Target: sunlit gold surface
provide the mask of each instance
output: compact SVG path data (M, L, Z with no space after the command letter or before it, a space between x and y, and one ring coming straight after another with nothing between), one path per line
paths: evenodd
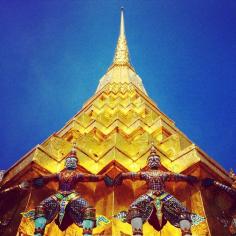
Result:
M130 64L127 44L124 32L124 21L122 12L120 35L113 63L109 70L100 81L98 89L94 96L87 101L83 107L63 128L33 149L7 171L3 183L7 185L15 184L25 179L49 173L55 173L63 169L65 158L75 141L79 159L80 171L95 173L106 173L113 178L121 171L138 171L146 166L146 160L149 153L150 145L153 141L158 149L162 164L165 169L179 173L192 174L201 178L211 176L222 181L229 182L230 180L225 170L198 147L191 142L175 125L173 121L165 115L147 95L140 79ZM132 201L145 191L145 184L140 181L133 183L127 180L123 185L117 188L108 188L102 183L78 184L78 190L97 210L97 214L105 215L112 220L109 225L98 227L94 230L94 235L131 235L131 225L114 220L111 216L122 210L126 210ZM204 190L199 185L191 186L185 183L168 184L167 189L177 197L192 211L206 217L207 221L193 229L193 236L218 236L211 233L214 227L213 216L208 212L212 212L210 192L203 198ZM57 185L52 183L40 190L33 190L26 204L22 203L23 209L27 210L35 207L43 199L56 191ZM161 232L156 232L150 225L144 224L144 235L152 236L178 236L182 233L168 223ZM61 235L72 236L81 235L81 229L73 225L64 232L60 232L55 224L51 223L47 226L45 234L50 236ZM18 235L32 235L34 228L32 223L23 218L18 229ZM230 205L225 206L223 198L219 198L218 206L228 209ZM233 201L229 197L228 204ZM219 223L216 227L222 227Z

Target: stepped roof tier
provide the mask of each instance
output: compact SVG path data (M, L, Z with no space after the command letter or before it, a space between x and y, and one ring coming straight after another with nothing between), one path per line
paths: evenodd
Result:
M120 32L112 64L100 81L96 92L84 105L80 111L76 114L57 132L49 136L45 141L33 148L27 153L5 173L2 183L6 186L17 184L23 180L50 173L55 173L63 169L66 156L70 152L72 145L76 143L77 155L79 159L79 170L89 173L109 174L112 178L122 171L138 171L146 168L146 162L150 149L151 143L154 143L161 158L162 169L179 173L191 174L201 178L212 177L226 183L231 183L227 172L215 161L196 145L182 132L176 127L175 123L158 108L154 101L149 98L146 92L141 79L136 73L131 64L125 32L124 19L124 14L122 9L121 16ZM131 235L131 226L113 219L112 216L121 210L127 209L129 205L136 196L143 192L145 188L142 182L129 182L127 179L121 187L107 189L103 183L78 184L78 191L92 204L96 207L97 213L108 216L112 221L109 225L95 228L95 235ZM221 211L229 209L232 201L227 195L215 195L214 191L206 191L199 185L193 187L185 183L176 183L167 185L168 190L180 199L194 212L206 217L206 221L193 229L193 235L227 235L226 231L218 221L213 220ZM31 209L57 188L56 183L49 183L45 188L38 190L32 190L28 193L17 193L19 200L15 206L4 206L4 198L0 203L4 213L12 217L11 230L6 228L5 235L32 235L33 224L20 217L20 212ZM74 235L82 230L73 225L65 232L60 232L53 222L47 226L46 235ZM180 231L169 224L161 231L161 236L174 235L180 235ZM154 231L152 227L145 223L144 230L144 235L160 235L160 233ZM8 199L13 199L17 196L8 196Z

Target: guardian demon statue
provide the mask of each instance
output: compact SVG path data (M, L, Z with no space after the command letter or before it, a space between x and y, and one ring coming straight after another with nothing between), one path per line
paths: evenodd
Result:
M132 181L139 180L145 181L147 186L147 192L136 199L130 206L127 212L120 212L116 217L121 219L123 221L132 224L133 236L139 236L143 235L142 226L147 220L156 230L160 231L167 222L168 220L173 225L180 228L184 236L191 236L191 225L199 223L205 219L190 212L175 198L170 194L165 191L165 181L186 181L192 184L197 182L197 178L193 176L188 176L180 174L176 174L171 172L165 172L159 169L160 165L160 159L156 152L155 146L152 146L150 154L147 161L148 169L147 171L134 172L122 173L115 178L114 183L116 185L120 185L124 179L131 179Z
M40 177L23 183L19 186L27 186L32 184L35 187L40 187L50 181L54 180L59 182L59 188L57 192L44 200L37 206L33 214L34 214L35 231L34 234L36 236L41 236L44 234L45 226L51 222L55 219L55 221L59 228L63 231L69 226L73 223L83 228L83 236L92 236L92 229L96 226L96 222L95 209L89 205L89 203L84 199L81 196L76 190L76 184L79 182L95 182L104 180L107 185L112 185L112 180L108 176L100 175L87 174L79 172L77 168L78 161L75 148L74 147L70 153L67 157L65 163L65 169L60 172L59 173Z

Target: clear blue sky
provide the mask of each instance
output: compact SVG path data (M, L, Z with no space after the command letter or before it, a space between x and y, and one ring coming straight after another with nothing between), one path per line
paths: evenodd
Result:
M0 169L7 169L33 147L61 128L82 106L85 101L94 94L100 78L106 71L112 60L119 31L120 7L125 6L125 14L126 32L132 64L140 76L149 95L189 138L207 153L227 169L236 167L235 141L236 123L236 75L236 0L196 0L114 1L88 0L84 1L52 0L48 1L0 0L0 73L1 97L0 101L1 117L0 126L1 130Z

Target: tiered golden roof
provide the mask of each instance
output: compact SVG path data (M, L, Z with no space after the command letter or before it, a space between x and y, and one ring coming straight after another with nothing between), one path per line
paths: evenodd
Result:
M95 94L86 102L82 108L72 119L67 122L63 128L35 147L8 170L3 181L6 186L17 183L25 179L44 174L57 172L63 169L65 158L71 148L72 144L76 143L78 157L81 171L93 173L106 173L113 177L121 171L138 171L146 167L146 162L152 142L156 146L161 159L163 169L180 173L192 174L201 178L210 176L229 183L229 178L225 170L190 140L176 127L174 122L163 113L152 100L148 97L141 80L131 65L125 33L123 9L122 9L120 32L113 63L101 80ZM135 182L125 181L121 187L107 189L103 183L93 184L95 183L79 184L77 190L97 208L97 213L107 215L112 221L108 226L95 228L95 235L131 235L131 226L125 223L119 222L111 217L119 211L126 209L135 197L144 191L145 187L143 182ZM168 190L173 193L193 211L208 218L205 222L193 229L193 236L215 235L216 229L222 235L227 235L219 223L212 221L209 215L219 213L221 208L219 203L224 201L225 196L215 196L210 191L205 194L201 186L192 186L182 183L167 185ZM55 191L56 184L49 184L42 190L34 190L21 201L18 208L16 207L16 214L34 207L51 192ZM146 223L144 229L144 235L180 236L180 230L170 225L165 226L161 233L155 231ZM24 219L13 221L12 229L16 230L19 235L32 235L33 225ZM46 235L71 236L81 231L77 226L73 225L65 232L60 232L53 222L47 227ZM223 203L224 209L229 208L229 204ZM214 208L207 201L214 201Z

